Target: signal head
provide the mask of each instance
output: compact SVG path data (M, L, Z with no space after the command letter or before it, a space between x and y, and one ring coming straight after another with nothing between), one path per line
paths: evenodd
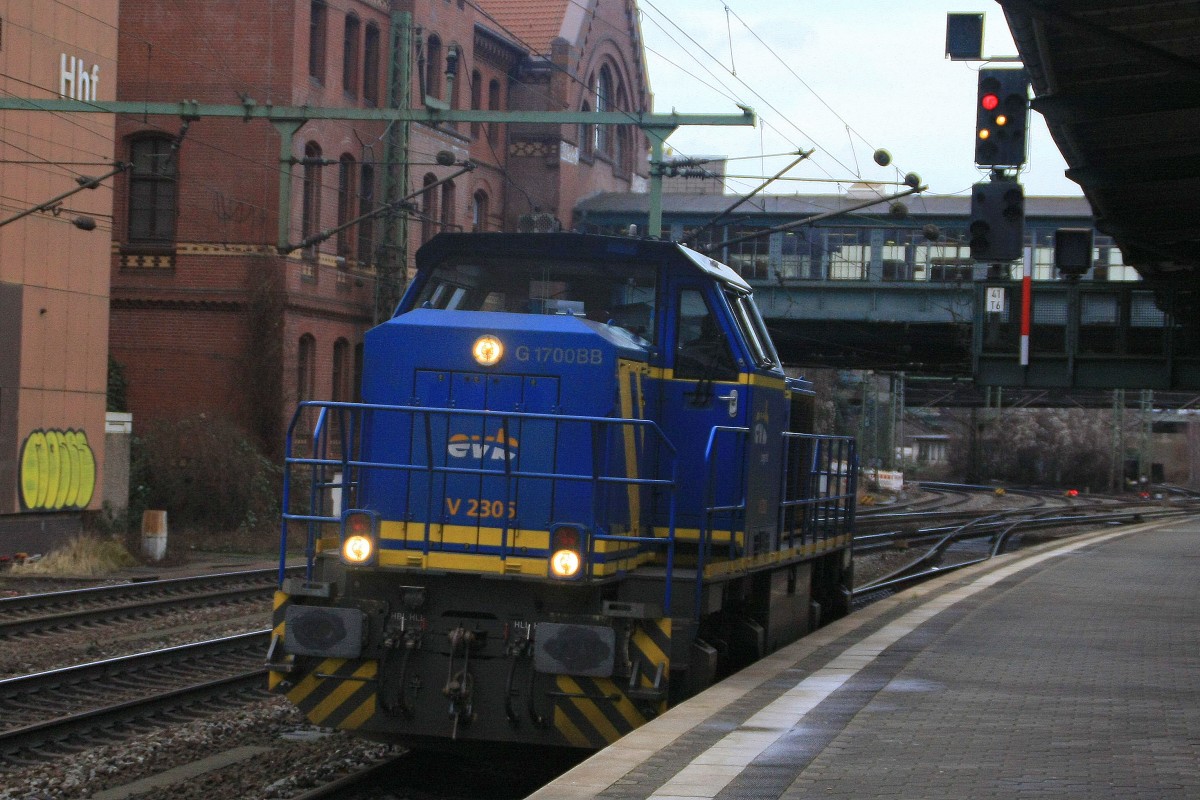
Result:
M986 68L979 71L976 113L976 132L975 163L980 166L1019 166L1025 163L1027 125L1028 77L1024 69Z

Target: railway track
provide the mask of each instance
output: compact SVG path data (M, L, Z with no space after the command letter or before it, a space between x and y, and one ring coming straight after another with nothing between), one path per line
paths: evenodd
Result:
M854 589L854 605L862 605L872 599L940 574L977 563L1004 552L1015 537L1034 531L1058 530L1065 531L1081 526L1136 524L1149 519L1197 513L1195 503L1151 504L1116 503L1102 499L1095 502L1083 504L1077 503L1057 507L1012 509L990 514L975 512L974 516L959 524L944 524L950 515L940 512L907 516L936 524L855 536L855 557L901 548L908 551L915 545L926 545L926 549L915 554L900 565Z
M218 606L269 598L278 581L278 569L263 569L122 584L17 596L0 599L0 640L35 633L45 633L177 612L182 609Z
M269 636L265 630L247 634L0 681L0 764L10 776L54 760L70 760L72 754L100 744L126 747L130 737L183 721L193 721L220 710L254 707L267 697L261 664ZM984 517L968 524L954 524L927 514L930 524L918 527L921 537L907 541L908 552L913 552L912 566L864 586L855 593L855 605L861 605L911 582L986 558L1020 532L1065 526L1121 524L1162 514L1195 512L1191 504L1183 502L1124 508L1092 503L1086 514L1081 510L1086 504L1026 507ZM401 786L409 799L477 797L519 797L529 793L507 794L508 787L481 795L474 792L482 779L477 776L464 783L462 764L415 769L409 753L403 759L371 764L367 773L345 776L292 798L377 798L385 785L392 794ZM249 775L268 771L265 757L227 768ZM458 781L434 787L413 776L453 773ZM213 788L208 800L245 795ZM59 592L59 601L77 592ZM928 544L917 553L913 543ZM271 569L270 584L278 576Z
M0 681L0 761L31 761L61 757L69 748L109 742L125 727L147 724L167 724L182 715L213 712L224 702L239 702L266 697L263 659L270 633L265 630L41 672Z

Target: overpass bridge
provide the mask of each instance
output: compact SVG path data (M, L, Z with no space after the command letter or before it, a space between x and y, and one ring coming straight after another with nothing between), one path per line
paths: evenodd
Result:
M1066 280L1054 270L1054 232L1060 228L1095 227L1090 207L1083 197L1027 197L1025 257L1032 269L1029 364L1021 364L1021 268L974 263L968 243L969 197L919 197L900 210L881 196L879 208L830 217L841 208L863 203L862 195L759 196L740 207L735 220L703 231L699 246L719 243L809 217L819 218L812 224L714 248L713 256L736 268L756 289L756 299L786 363L793 366L881 370L1025 390L1046 402L1108 389L1200 390L1200 353L1184 307L1178 308L1127 264L1111 236L1096 232L1091 269L1082 280ZM578 206L577 228L622 233L645 216L648 198L637 194L607 194L585 200ZM674 239L689 240L730 202L725 195L665 194L664 223ZM951 395L968 402L961 391Z

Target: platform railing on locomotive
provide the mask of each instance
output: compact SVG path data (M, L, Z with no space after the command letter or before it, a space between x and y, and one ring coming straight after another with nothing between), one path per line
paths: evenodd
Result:
M527 471L506 465L505 480L531 479L594 484L597 491L602 484L665 488L674 502L676 481L674 477L675 448L653 420L604 417L565 416L560 414L418 407L324 401L303 401L301 407L334 408L350 411L355 419L362 414L397 414L428 419L432 417L466 417L502 420L505 430L512 426L514 420L550 420L559 425L583 423L608 430L628 426L646 430L663 451L665 472L654 477L588 472L580 473ZM308 560L310 567L317 552L344 546L356 532L366 537L357 539L352 553L342 549L342 563L363 565L377 560L381 519L377 511L349 508L335 515L322 502L326 493L319 491L310 495L311 506L305 511L287 505L283 514L284 529L281 544L281 559L286 546L286 529L289 522L309 522ZM293 455L289 436L289 455L285 458L284 493L289 497L295 469L312 469L314 474L329 469L362 477L364 471L379 470L389 472L449 474L469 474L495 478L497 473L486 467L454 467L396 460L362 460L360 453L322 456L321 442L316 442L311 456ZM660 537L622 536L595 536L599 540L619 540L661 545ZM347 481L344 477L335 484L342 488L352 486L358 492L359 480ZM322 539L332 527L335 536L326 545L318 546L317 539ZM313 430L317 440L327 433L326 427L319 425ZM594 431L590 439L598 441L606 437ZM355 523L351 515L356 513L367 514ZM300 415L299 409L289 430L293 430ZM429 549L428 528L423 546ZM329 481L322 481L323 486L335 485Z

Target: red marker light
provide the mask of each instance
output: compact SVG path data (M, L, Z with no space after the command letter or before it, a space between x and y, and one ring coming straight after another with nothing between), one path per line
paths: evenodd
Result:
M984 110L991 111L998 107L999 103L999 98L997 94L991 93L987 93L982 96L980 102Z

